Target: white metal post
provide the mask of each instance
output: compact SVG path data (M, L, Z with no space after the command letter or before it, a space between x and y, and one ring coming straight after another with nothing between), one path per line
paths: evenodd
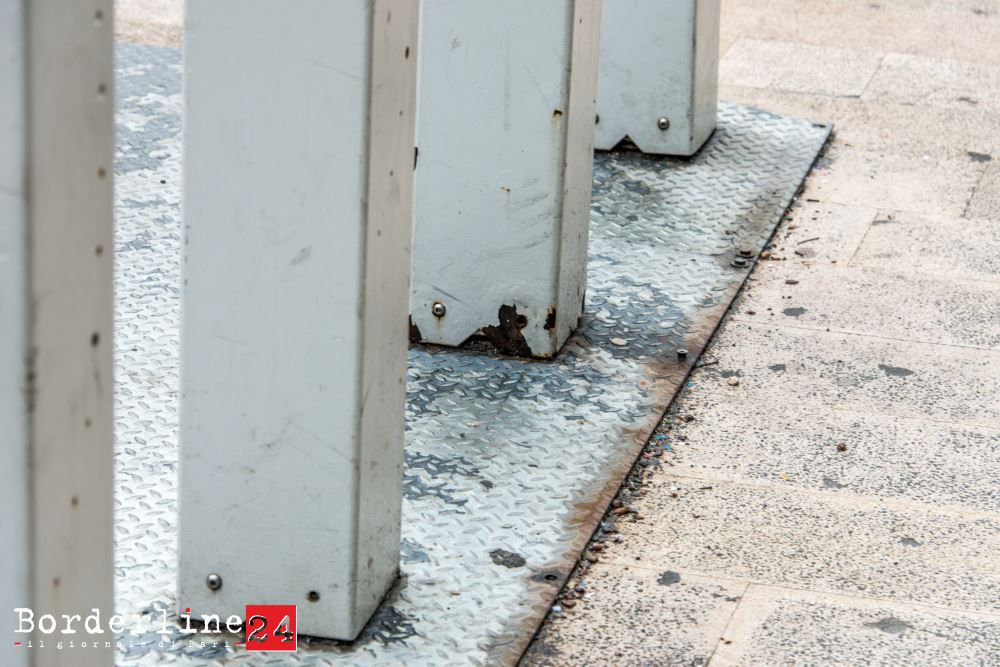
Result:
M297 604L299 633L341 639L354 639L396 577L399 554L406 357L406 319L411 224L417 16L417 0L304 0L288 3L259 0L188 0L185 31L184 221L186 227L182 331L179 607L200 619L210 614L243 617L245 604Z
M112 217L113 104L111 0L66 3L55 0L0 0L0 454L0 512L3 546L0 550L0 606L15 636L0 651L2 665L111 665L113 638L106 630L113 607L113 542ZM81 621L98 610L98 634L86 632ZM77 639L78 648L57 650L56 641ZM63 634L64 616L77 617L70 626L77 634ZM41 621L45 615L55 616L57 628ZM34 636L17 632L34 626Z
M458 3L441 0L422 1L415 215L411 309L411 340L457 346L471 336L482 333L504 353L545 357L554 356L580 320L585 286L600 13L600 0L508 0L468 0Z
M595 145L599 149L612 149L625 137L630 138L643 152L687 156L694 154L714 131L716 125L720 0L615 0L604 3L601 40L601 55L597 110L598 116Z

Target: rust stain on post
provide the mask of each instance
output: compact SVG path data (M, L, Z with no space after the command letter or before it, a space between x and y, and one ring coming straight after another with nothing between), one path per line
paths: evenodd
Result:
M422 341L422 336L421 332L419 328L413 321L411 316L408 321L409 321L409 341L412 343L418 343Z
M526 316L517 312L516 305L501 305L498 311L498 325L485 327L481 330L482 335L500 352L504 354L523 356L532 356L532 352L521 331L529 324Z
M544 326L545 329L551 332L554 332L556 325L556 317L557 311L555 307L550 307L548 311L547 317Z

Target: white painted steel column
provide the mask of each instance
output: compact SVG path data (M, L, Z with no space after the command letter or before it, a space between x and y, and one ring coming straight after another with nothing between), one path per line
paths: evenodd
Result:
M0 651L0 664L7 666L106 666L113 662L110 633L88 634L77 619L74 634L20 634L18 607L32 610L35 628L43 614L54 615L63 628L62 614L84 618L99 609L102 631L113 611L113 542L112 217L113 103L111 0L66 3L55 0L0 0L0 454L4 460L0 470L0 595L7 641ZM88 648L56 650L56 640L87 641Z
M604 3L602 25L600 75L598 89L596 149L611 149L627 136L645 153L689 156L696 153L716 128L720 0L612 0Z
M259 0L188 0L185 33L184 217L186 231L182 331L179 607L199 619L208 614L243 617L245 604L297 604L299 633L341 639L354 639L393 581L398 569L403 448L409 248L411 229L417 0L303 0L288 3Z
M422 0L421 45L411 319L411 340L457 346L473 335L482 334L507 354L553 357L579 322L585 288L600 13L600 0L468 0L458 3L441 0Z

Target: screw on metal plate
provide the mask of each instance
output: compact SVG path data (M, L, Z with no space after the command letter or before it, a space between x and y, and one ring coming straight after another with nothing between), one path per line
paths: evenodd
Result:
M745 268L748 264L747 260L742 257L735 257L731 263L732 266L738 268Z
M670 122L668 118L664 117L660 117L657 121L657 125L660 130L664 131L668 130L670 126Z
M436 317L443 317L446 313L446 308L444 304L440 302L434 302L432 306L432 314Z
M213 573L206 576L206 584L209 589L215 591L221 589L222 585L222 579L220 575Z
M679 360L684 360L687 358L688 354L688 350L681 348L676 350L676 354Z
M738 256L745 258L749 258L753 256L753 249L746 247L741 247L738 251Z

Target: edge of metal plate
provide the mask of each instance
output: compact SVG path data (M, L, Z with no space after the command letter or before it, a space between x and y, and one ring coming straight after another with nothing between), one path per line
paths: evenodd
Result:
M831 127L729 104L720 104L718 129L699 154L687 160L626 152L598 153L595 158L587 303L582 324L555 361L502 358L483 351L417 347L410 350L401 578L359 640L348 643L301 638L298 653L281 655L280 664L303 665L435 664L448 665L516 664L630 469L745 279L754 261L735 262L739 249L764 247L828 138ZM178 306L181 239L180 204L180 52L173 49L119 44L116 239L116 557L117 611L127 617L170 618L168 631L122 635L117 664L275 664L276 655L246 653L238 635L183 635L175 621Z

